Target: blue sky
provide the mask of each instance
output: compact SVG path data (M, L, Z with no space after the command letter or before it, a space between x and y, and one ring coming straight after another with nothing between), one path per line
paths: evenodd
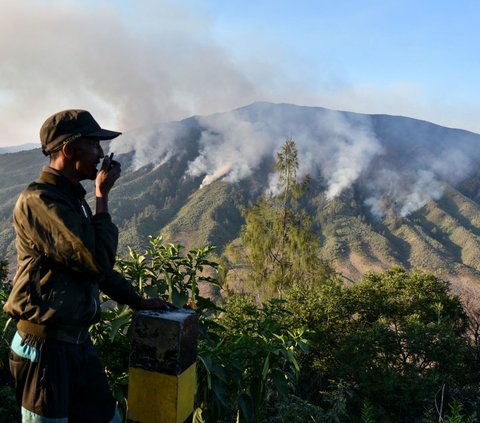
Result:
M348 1L335 1L268 1L248 2L249 6L242 7L242 2L236 1L225 2L207 1L206 7L215 18L213 29L216 38L227 48L231 48L235 56L240 58L252 54L264 55L270 46L275 51L292 58L292 63L282 63L300 78L306 77L311 84L325 85L330 80L332 84L370 85L382 89L398 85L410 85L419 91L419 101L449 102L454 101L477 104L473 97L479 92L479 53L480 35L478 20L480 16L480 3L473 1ZM260 38L258 45L244 42L244 38Z
M0 0L0 55L0 146L36 142L39 127L46 117L57 110L76 107L90 109L104 127L109 125L124 131L157 122L224 111L258 100L293 103L366 113L398 114L431 121L442 125L480 132L480 112L479 88L480 2L464 0L455 1L347 0L326 1L216 0L21 0Z
M478 62L478 57L474 56L479 37L477 27L480 8L478 2L424 1L355 1L260 1L247 3L235 1L226 2L212 1L203 2L202 9L207 10L215 17L213 27L215 38L221 41L224 46L238 48L241 54L247 53L253 46L242 41L243 36L263 38L273 46L289 49L315 64L339 64L355 79L384 83L399 79L424 80L432 79L438 83L443 77L453 82L460 76L473 77L470 66ZM453 70L460 73L454 76ZM435 69L437 74L430 72Z

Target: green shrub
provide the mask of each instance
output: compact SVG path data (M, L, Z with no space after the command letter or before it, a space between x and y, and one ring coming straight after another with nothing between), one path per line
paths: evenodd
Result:
M348 413L351 419L360 418L363 406L369 403L369 415L375 415L378 421L411 421L422 416L424 408L433 403L433 395L445 383L450 389L462 389L474 382L471 348L465 335L467 319L458 297L452 294L447 283L430 274L418 271L407 272L399 267L380 273L368 273L357 285L343 285L334 281L325 284L314 291L306 291L299 288L292 290L287 297L288 305L297 324L303 324L313 331L310 338L311 350L309 373L318 379L325 375L334 380L345 380L353 389L352 396L348 400Z
M220 421L233 421L236 416L244 422L258 422L264 418L267 404L272 402L280 404L295 390L300 370L298 359L299 352L308 350L304 328L287 326L285 317L284 301L273 299L259 306L255 304L251 297L242 295L230 296L222 314L217 317L203 320L204 329L199 345L199 383L198 406L202 411L202 418L209 422Z

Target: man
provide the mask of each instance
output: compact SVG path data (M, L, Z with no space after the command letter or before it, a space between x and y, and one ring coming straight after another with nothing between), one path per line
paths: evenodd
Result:
M5 312L18 321L17 330L11 345L10 368L16 382L17 400L21 403L23 422L86 423L102 423L119 421L114 399L109 389L104 371L88 335L90 325L98 321L100 316L99 289L119 303L127 304L136 309L169 309L171 305L159 299L145 299L139 296L125 279L113 269L116 255L118 232L108 213L108 194L121 173L120 163L105 155L99 141L115 139L121 133L101 128L89 112L82 110L67 110L55 114L47 119L40 130L42 152L50 158L50 163L42 169L38 182L31 183L18 199L14 211L18 265L11 294L4 307ZM84 198L86 192L79 182L83 180L95 180L96 212L94 216Z

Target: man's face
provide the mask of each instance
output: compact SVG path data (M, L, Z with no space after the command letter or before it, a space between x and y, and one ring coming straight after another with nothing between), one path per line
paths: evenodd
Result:
M98 139L88 138L81 138L72 143L72 149L74 152L73 158L75 163L75 168L77 173L78 181L87 179L95 180L97 173L97 167L104 156L103 150Z

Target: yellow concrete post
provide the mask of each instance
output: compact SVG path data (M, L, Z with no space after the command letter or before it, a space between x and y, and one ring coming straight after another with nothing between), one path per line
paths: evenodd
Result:
M132 321L132 340L129 365L128 412L127 418L129 422L142 423L183 423L193 412L196 383L196 354L198 330L198 320L195 312L182 309L168 312L140 311L135 314Z

